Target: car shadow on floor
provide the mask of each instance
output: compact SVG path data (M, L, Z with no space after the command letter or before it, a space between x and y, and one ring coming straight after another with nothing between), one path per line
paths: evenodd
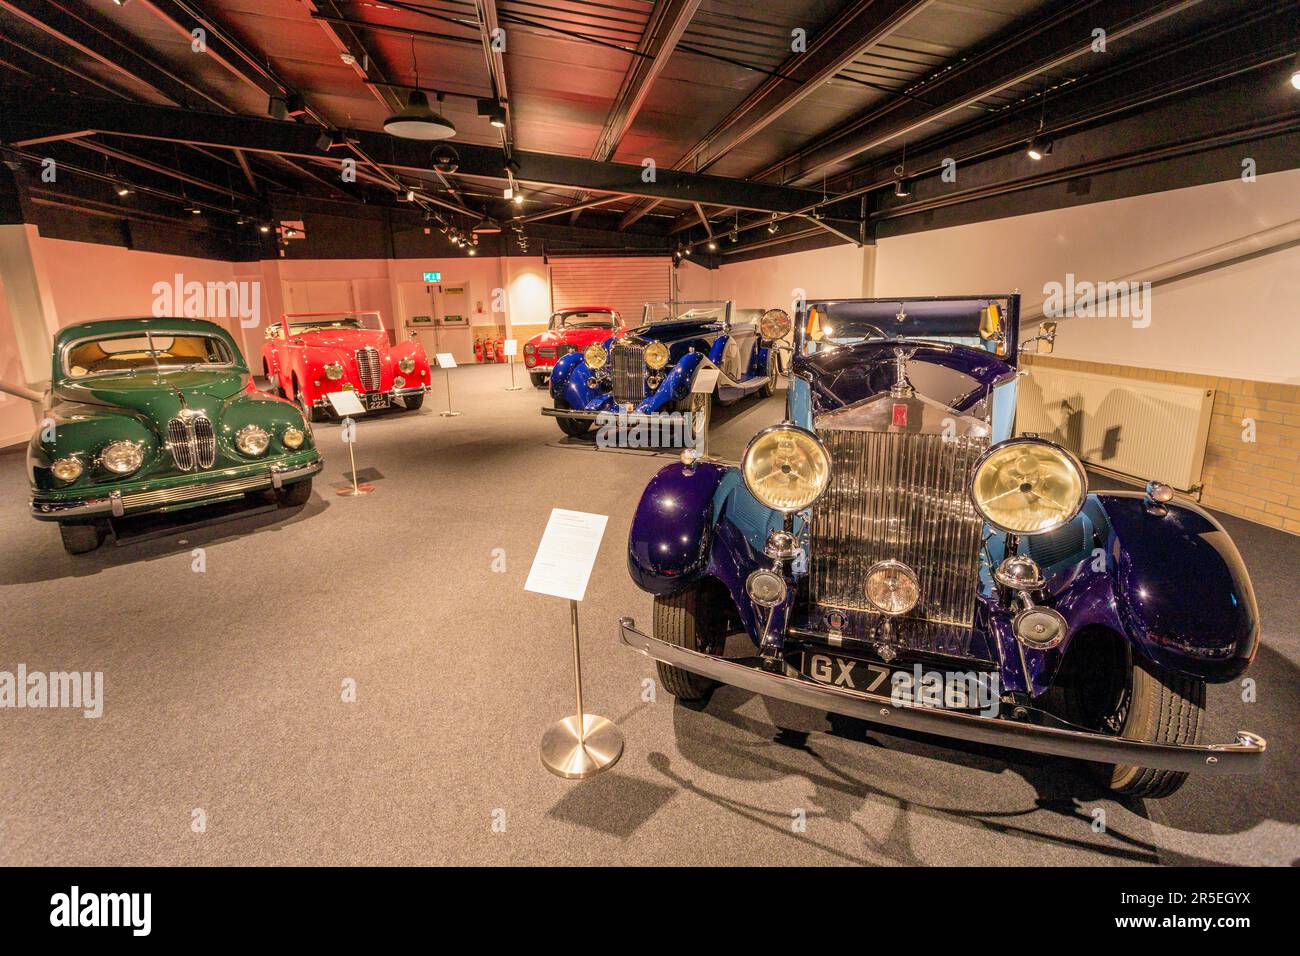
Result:
M254 532L267 533L314 517L330 507L326 497L316 489L306 504L298 507L266 506L259 502L242 503L236 508L219 504L166 515L145 515L138 518L119 519L119 540L111 536L94 552L73 556L62 549L57 526L49 522L45 548L36 551L0 553L0 585L24 584L90 576L105 570L171 556L246 536Z
M802 777L815 788L806 812L860 830L863 840L861 857L823 843L824 851L852 862L924 863L912 846L905 817L916 814L957 822L973 831L1037 841L1123 863L1214 865L1244 862L1240 835L1252 834L1256 842L1277 835L1273 863L1291 862L1300 814L1293 797L1297 774L1291 764L1265 765L1263 785L1248 776L1192 776L1180 792L1159 802L1120 797L1105 789L1084 763L875 725L759 696L767 718L751 716L756 695L723 685L703 704L673 704L673 721L678 753L691 767L749 783ZM1267 710L1250 710L1250 728L1281 746L1300 718L1300 701L1285 689L1296 687L1297 668L1282 655L1265 647L1251 668L1260 687L1269 689ZM720 789L705 788L672 765L669 755L652 753L649 764L670 782L746 819L804 842L811 834L791 832L789 809L745 804ZM885 838L865 832L853 817L881 802L900 808L899 823ZM1222 729L1235 715L1216 721L1202 739L1230 740L1232 731ZM1136 836L1124 811L1142 820L1154 836ZM1028 800L1005 774L1016 775L1033 790ZM1121 811L1097 817L1096 808L1117 805ZM917 776L917 761L929 762L922 778ZM1225 685L1223 695L1235 693L1236 685ZM1210 855L1189 850L1193 843Z

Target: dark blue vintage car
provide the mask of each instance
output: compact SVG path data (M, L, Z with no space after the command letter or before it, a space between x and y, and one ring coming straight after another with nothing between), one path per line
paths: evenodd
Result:
M681 302L645 305L641 326L558 359L550 377L550 392L555 404L542 413L556 418L561 429L571 437L584 437L596 422L617 415L623 420L646 420L671 412L689 412L695 442L706 433L714 397L724 405L753 394L772 395L779 375L777 350L769 347L790 332L790 320L785 310L737 309L729 302ZM707 390L697 387L701 373L717 369L716 384Z
M1018 295L955 298L820 301L797 313L786 421L756 435L738 467L702 458L692 449L653 478L641 498L629 536L629 569L638 586L654 595L653 637L625 617L619 629L623 642L657 660L661 683L679 699L700 700L719 682L870 722L1093 762L1114 791L1148 797L1168 796L1194 771L1245 772L1258 769L1266 742L1246 731L1224 745L1199 742L1207 684L1237 679L1255 655L1260 630L1256 600L1237 548L1214 518L1157 481L1143 491L1088 493L1084 469L1071 453L1044 437L1013 434L1020 349L1052 350L1054 322L1018 349ZM758 655L742 660L722 658L726 635L739 629L753 639Z

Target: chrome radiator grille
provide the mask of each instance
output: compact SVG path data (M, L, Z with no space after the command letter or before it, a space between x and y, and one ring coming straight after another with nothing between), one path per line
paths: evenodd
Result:
M972 625L974 613L982 522L970 501L967 486L976 459L989 447L987 438L945 438L938 434L881 432L829 429L818 431L833 461L831 486L814 509L811 524L810 595L813 603L873 611L864 594L865 574L874 563L891 558L907 563L918 575L921 600L906 617L938 623Z
M639 403L645 396L645 382L644 345L632 343L616 343L611 347L610 360L613 396L617 402L628 402Z
M167 446L178 470L191 471L197 467L206 469L212 467L216 458L216 437L211 421L203 415L185 415L170 420L166 427Z
M381 365L378 351L373 346L356 350L355 356L359 378L364 391L375 391L379 389L381 384Z

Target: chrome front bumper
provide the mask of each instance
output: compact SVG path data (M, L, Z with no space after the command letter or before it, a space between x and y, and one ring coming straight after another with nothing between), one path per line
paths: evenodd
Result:
M311 476L323 470L323 461L319 458L313 462L287 467L272 466L264 471L234 479L194 484L126 494L114 491L92 497L56 501L33 498L30 503L32 515L39 520L62 520L72 518L103 516L120 517L127 513L236 495L244 492L265 489L275 489Z
M627 412L607 409L594 411L567 409L558 409L551 407L545 407L540 410L543 416L559 418L567 418L592 421L600 420L615 425L626 425L631 426L639 424L648 425L654 424L666 414L662 412L657 413Z
M1239 731L1233 744L1181 745L1161 744L1043 726L897 702L886 696L855 691L767 671L755 665L715 657L672 645L639 632L631 618L621 618L619 628L620 642L658 661L765 696L874 723L985 744L1102 763L1114 763L1185 772L1248 773L1260 771L1267 741L1251 732Z
M432 390L432 384L407 388L390 390L386 392L374 393L354 392L364 404L366 394L381 394L390 400L390 405L393 400L425 394ZM313 406L319 410L332 411L333 407L327 397L323 396L312 402Z

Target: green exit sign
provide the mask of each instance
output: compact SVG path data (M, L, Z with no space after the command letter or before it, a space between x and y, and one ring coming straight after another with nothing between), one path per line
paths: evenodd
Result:
M441 273L433 271L423 272L423 281L426 283L436 283L441 281Z

